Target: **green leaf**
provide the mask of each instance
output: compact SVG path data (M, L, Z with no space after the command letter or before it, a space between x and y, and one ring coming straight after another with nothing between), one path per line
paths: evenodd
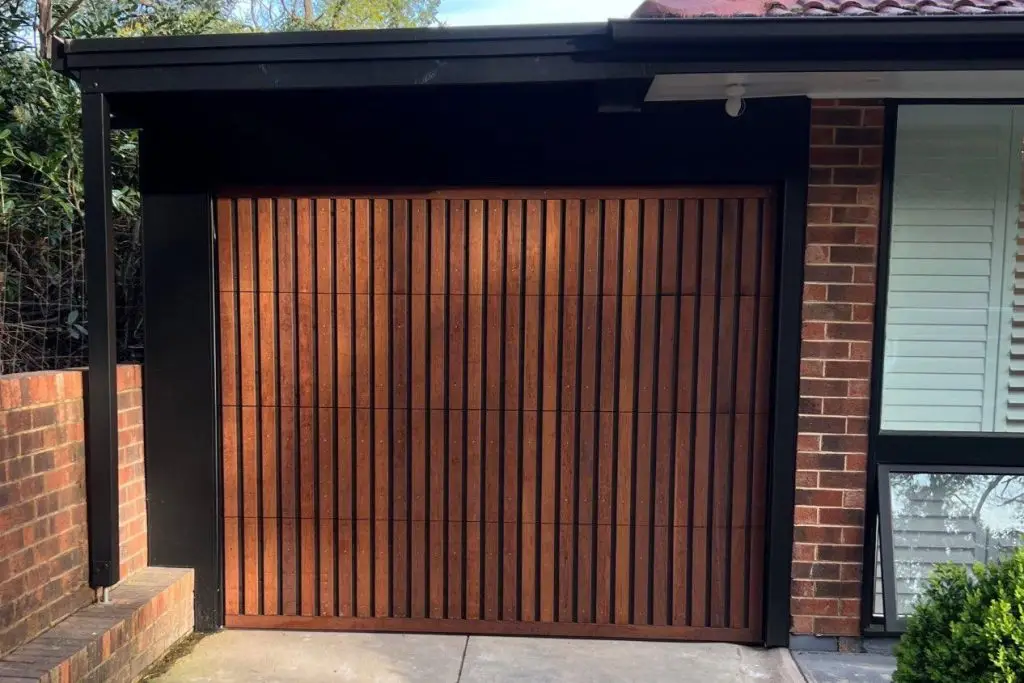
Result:
M922 598L909 618L907 630L897 649L897 669L893 677L894 683L987 683L996 681L1018 683L1024 680L1024 548L1005 560L975 567L973 579L962 566L942 565L936 569Z

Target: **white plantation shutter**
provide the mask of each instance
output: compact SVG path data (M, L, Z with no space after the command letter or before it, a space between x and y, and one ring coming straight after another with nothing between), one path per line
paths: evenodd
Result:
M1016 224L1012 227L1013 238L1010 279L1012 290L1012 305L1004 315L1006 320L1004 324L1007 328L1005 345L1009 348L1000 376L1004 384L1005 394L1000 396L1000 405L1004 411L1000 415L1004 431L1024 431L1024 197L1022 197L1015 213ZM1019 140L1024 131L1017 129L1015 133ZM1024 116L1021 116L1017 124L1024 124Z
M901 106L897 131L882 403L882 428L886 430L931 431L1001 431L1015 428L1024 431L1024 271L1018 286L1020 309L1010 306L1014 296L1020 197L1020 138L1015 124L1016 108L1008 106L956 106Z

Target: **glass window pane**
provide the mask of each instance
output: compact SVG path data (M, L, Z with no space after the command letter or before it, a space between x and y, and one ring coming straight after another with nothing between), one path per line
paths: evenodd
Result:
M916 105L899 107L896 140L884 352L881 427L884 431L955 432L991 432L1024 431L1024 360L1015 360L1017 351L1024 352L1024 310L1014 312L1015 290L1024 289L1024 268L1017 268L1021 239L1021 140L1024 135L1024 108L1008 105Z
M895 579L895 601L897 616L902 617L910 613L934 568L940 563L951 562L969 567L976 563L997 559L1022 542L1024 531L1024 474L1012 473L992 474L901 472L891 471L888 478L891 509L890 529L893 549L892 568ZM893 589L886 584L886 592Z

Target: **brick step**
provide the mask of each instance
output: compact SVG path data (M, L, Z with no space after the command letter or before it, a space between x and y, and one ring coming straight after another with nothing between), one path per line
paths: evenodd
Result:
M129 683L136 680L177 641L192 632L194 624L193 598L194 574L192 569L149 567L138 571L110 590L110 604L93 604L78 611L31 641L0 658L0 683L58 683L96 682Z

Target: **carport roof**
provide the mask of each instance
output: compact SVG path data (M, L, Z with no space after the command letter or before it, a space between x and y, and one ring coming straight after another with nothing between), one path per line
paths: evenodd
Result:
M439 86L649 80L661 74L988 70L1024 69L1024 17L991 14L956 18L925 16L834 19L736 18L633 19L590 24L513 27L416 29L71 40L55 45L54 67L79 81L83 92L109 93L115 115L121 102L142 95L169 95L192 92L220 93L369 88L425 88Z

